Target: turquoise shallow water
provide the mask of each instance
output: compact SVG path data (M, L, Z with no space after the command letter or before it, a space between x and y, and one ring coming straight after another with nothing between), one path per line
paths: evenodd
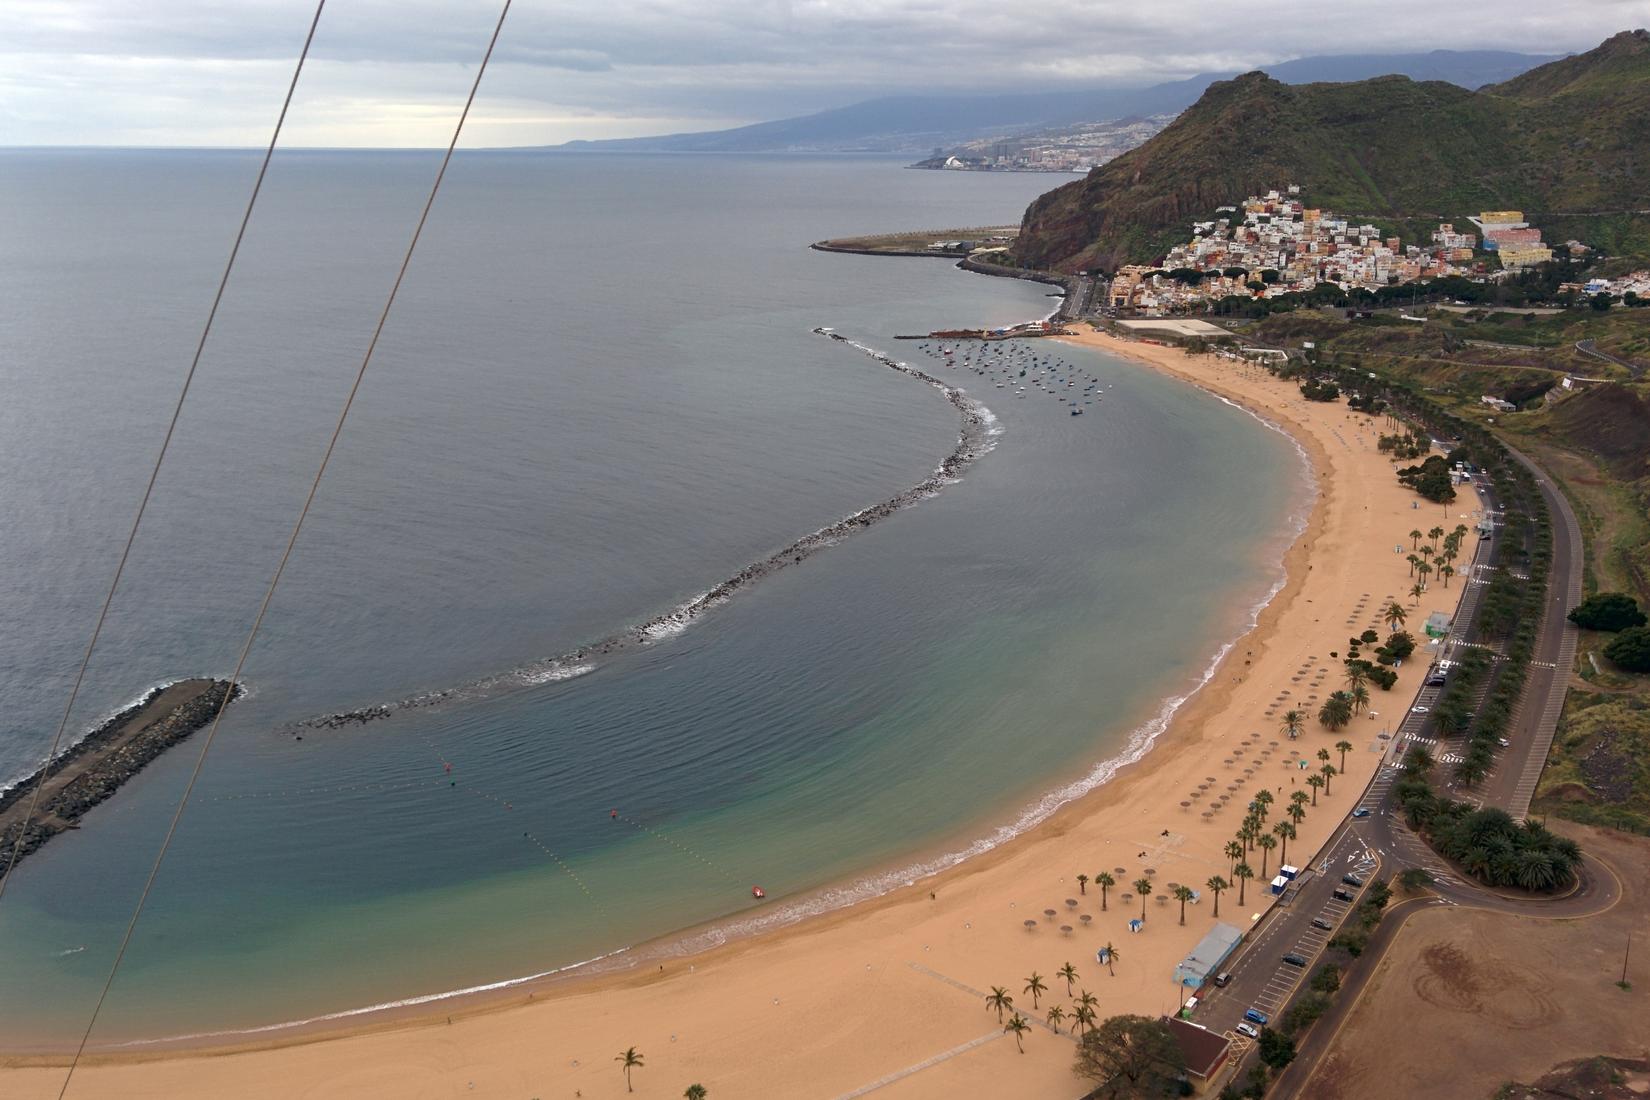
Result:
M853 230L1011 221L1046 178L907 172L888 160L474 155L460 159L304 541L247 670L254 694L231 712L95 1036L100 1042L275 1023L547 971L712 920L747 926L885 889L913 853L949 856L1013 831L1051 791L1088 776L1201 673L1271 585L1299 491L1295 453L1279 435L1211 397L1091 353L1058 353L1111 389L1083 418L968 373L959 380L995 413L1002 433L957 484L740 595L678 635L601 663L590 674L295 739L292 721L472 681L573 647L677 605L793 539L922 480L957 440L957 414L934 390L810 332L821 324L915 361L897 333L1042 316L1048 287L967 275L941 263L810 253L806 241ZM0 239L0 287L14 302L0 346L7 571L0 585L8 705L0 758L15 775L43 748L212 279L251 162L237 154L0 154L0 192L24 228ZM81 728L158 679L227 669L368 324L432 161L418 154L295 154L279 161L220 330L94 672ZM190 760L182 748L24 866L0 906L0 1012L23 1042L57 1040L81 1027Z

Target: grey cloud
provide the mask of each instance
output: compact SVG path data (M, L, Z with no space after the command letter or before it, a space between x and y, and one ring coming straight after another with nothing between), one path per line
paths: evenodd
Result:
M822 109L879 94L1038 90L1177 79L1202 71L1241 69L1305 54L1491 48L1545 52L1584 48L1645 18L1644 0L1485 0L1442 7L1433 0L1345 0L1332 4L1249 7L1224 0L1043 0L1033 7L990 0L580 0L517 0L482 96L493 129L515 143L711 127ZM0 143L171 141L256 144L312 10L311 0L75 0L8 0L0 55ZM495 0L329 0L301 98L310 111L294 117L295 132L316 143L410 144L440 139L420 118L437 116L478 59L497 13Z

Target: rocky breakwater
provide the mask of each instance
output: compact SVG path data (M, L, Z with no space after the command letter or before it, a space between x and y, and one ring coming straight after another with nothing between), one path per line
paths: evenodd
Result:
M75 827L87 812L116 793L120 787L159 756L211 722L227 700L239 695L242 689L224 680L191 679L154 689L137 702L108 719L65 752L0 795L0 872L17 863L55 836Z
M311 718L298 724L299 729L336 729L358 726L391 717L395 713L570 679L593 671L601 659L629 649L646 646L679 633L704 614L781 569L796 565L845 539L934 494L959 478L970 464L995 446L996 418L988 408L962 391L885 353L823 326L812 331L860 353L888 368L935 388L958 413L960 425L956 444L925 479L891 497L839 519L746 566L700 595L644 622L577 649L462 686L427 692L399 700Z

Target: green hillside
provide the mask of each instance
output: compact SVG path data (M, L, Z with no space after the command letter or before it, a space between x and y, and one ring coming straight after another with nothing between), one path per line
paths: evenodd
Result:
M1577 238L1612 252L1650 256L1650 31L1618 33L1593 51L1548 64L1502 84L1471 92L1449 84L1388 77L1349 83L1285 85L1257 71L1213 86L1169 127L1145 144L1076 181L1040 197L1027 211L1014 257L1024 266L1065 272L1155 262L1172 244L1187 238L1191 221L1212 218L1215 208L1290 182L1302 185L1308 203L1394 228L1411 238L1440 219L1457 220L1483 209L1523 209L1554 240Z

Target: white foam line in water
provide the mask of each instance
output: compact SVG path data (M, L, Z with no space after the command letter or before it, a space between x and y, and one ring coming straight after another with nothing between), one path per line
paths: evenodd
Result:
M230 1038L266 1034L404 1008L416 1007L461 997L508 989L591 965L626 950L621 949L578 962L532 974L440 992L419 995L297 1019L239 1029L223 1029L182 1034L160 1038L131 1040L101 1045L100 1049L117 1049L210 1039Z

